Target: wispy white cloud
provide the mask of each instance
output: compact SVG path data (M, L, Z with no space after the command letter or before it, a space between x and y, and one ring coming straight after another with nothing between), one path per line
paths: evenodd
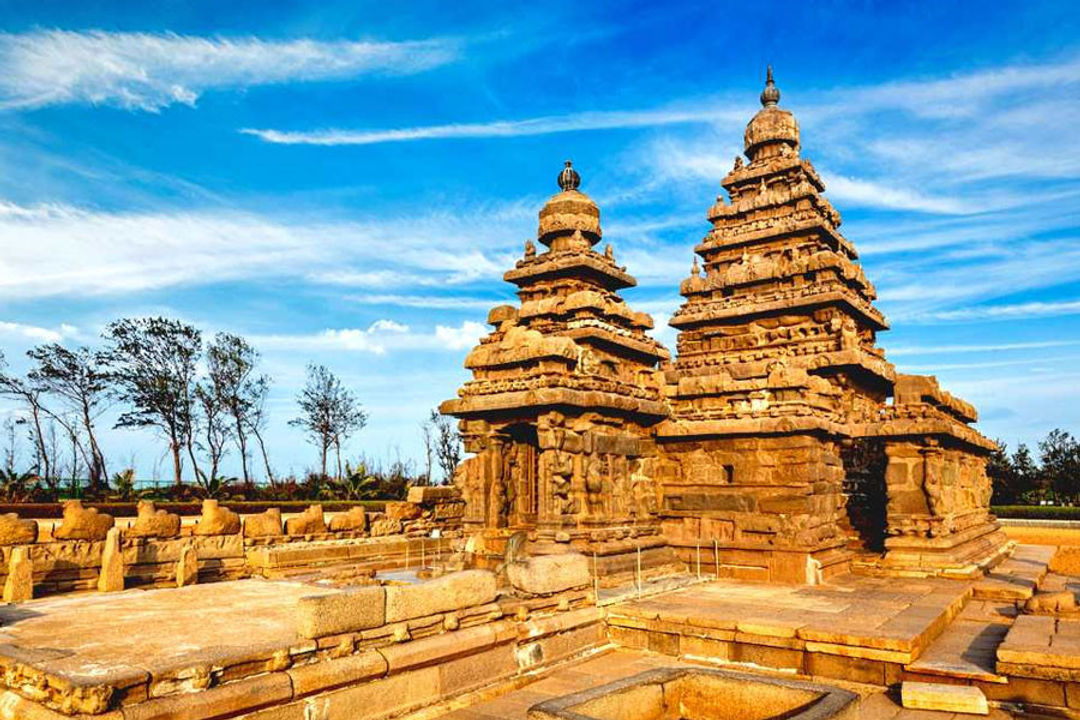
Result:
M56 343L75 336L78 332L77 328L71 325L65 324L52 328L6 321L0 321L0 336L13 337L34 342Z
M194 105L200 95L210 89L239 88L278 83L343 79L369 74L411 74L451 62L459 55L458 44L447 39L404 42L288 40L266 40L255 37L200 37L161 33L82 32L46 30L20 34L0 34L0 107L15 108L74 103L109 105L131 110L156 111L175 103Z
M415 331L409 326L393 320L380 319L364 329L353 328L329 329L310 334L272 335L254 335L251 339L258 347L276 351L299 352L365 352L379 355L396 350L458 351L473 346L486 331L484 324L472 321L465 321L458 326L436 325L431 332Z
M493 208L483 204L453 212L448 210L430 214L333 222L311 222L308 218L272 217L249 213L216 211L107 212L57 204L25 206L0 200L0 236L5 237L5 252L0 261L0 297L23 298L63 295L128 294L167 287L270 277L297 277L315 285L332 284L349 287L400 287L409 277L428 287L485 278L496 279L512 261L504 237L523 234L532 221L517 211L517 204Z
M603 130L694 123L707 123L737 121L739 116L730 110L711 106L703 108L689 109L666 108L625 111L593 111L557 116L549 116L519 120L504 120L476 123L461 123L379 130L361 130L331 129L307 131L287 131L272 129L243 128L240 132L257 137L263 141L280 144L335 145L361 145L434 139L487 138L530 136L565 132Z
M1044 341L986 344L969 344L965 345L947 344L928 346L890 346L888 352L889 356L912 356L942 354L993 353L1005 351L1042 349L1080 345L1080 340L1051 340Z
M1080 314L1080 300L1068 300L1066 301L1036 301L1008 304L979 306L913 313L904 318L906 322L912 323L961 322L1006 320L1010 321Z
M513 297L506 300L448 295L411 295L389 294L350 294L341 298L346 301L366 305L384 305L413 308L444 310L486 310L503 302L511 301Z

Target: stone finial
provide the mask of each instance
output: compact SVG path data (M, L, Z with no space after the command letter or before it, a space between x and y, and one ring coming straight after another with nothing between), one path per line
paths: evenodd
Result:
M698 277L700 273L700 270L696 254L693 258L692 262L691 277Z
M524 247L524 257L529 258L535 257L536 253L536 249L535 245L531 239L526 239Z
M22 546L12 548L7 576L3 590L3 602L8 603L16 603L30 600L33 596L33 564L29 554L29 548Z
M115 592L124 590L124 560L120 544L120 527L113 527L107 531L102 557L101 571L98 580L98 591L103 592Z
M579 174L572 166L572 161L566 160L563 169L558 176L558 185L564 191L577 190L580 185L581 178Z
M772 67L768 64L767 69L766 85L760 96L760 101L763 107L767 107L776 106L780 98L780 92L774 83Z

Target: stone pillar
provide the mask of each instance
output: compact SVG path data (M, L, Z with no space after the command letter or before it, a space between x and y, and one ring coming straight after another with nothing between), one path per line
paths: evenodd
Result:
M3 592L3 602L8 603L15 603L22 602L32 599L33 593L33 565L29 555L29 547L19 546L12 549L7 578Z
M198 564L196 551L193 545L189 543L184 546L181 550L177 566L176 582L178 587L196 584L198 580Z
M120 530L117 526L108 531L102 556L101 570L98 581L98 591L103 592L115 592L124 590L124 561L120 544Z

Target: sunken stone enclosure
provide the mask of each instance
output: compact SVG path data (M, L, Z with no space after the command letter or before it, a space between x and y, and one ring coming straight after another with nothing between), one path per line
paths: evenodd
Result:
M898 374L875 339L887 327L853 245L839 232L840 215L822 195L824 183L800 151L800 129L792 113L780 108L771 71L759 111L745 128L745 153L721 182L726 191L706 213L712 227L696 248L690 276L680 284L684 301L670 321L679 332L676 357L647 334L653 320L629 307L617 292L636 283L608 246L600 253L600 209L580 188L580 177L568 161L557 179L561 190L540 210L538 235L504 279L517 286L521 304L495 307L487 319L494 329L466 358L474 377L441 410L458 418L469 453L455 480L466 498L465 523L476 563L503 557L513 536L530 553L552 553L567 545L593 558L598 575L616 577L641 565L648 571L678 561L715 568L718 576L813 584L858 564L871 572L971 576L997 559L1006 541L989 510L991 487L984 467L993 444L968 425L976 420L975 408L942 390L934 377Z

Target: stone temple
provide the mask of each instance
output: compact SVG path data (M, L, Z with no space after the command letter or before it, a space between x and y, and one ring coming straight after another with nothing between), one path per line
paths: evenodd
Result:
M1006 541L989 509L991 487L984 466L993 444L968 425L977 418L973 407L939 388L934 377L899 374L876 343L877 333L888 328L852 243L840 233L841 216L823 196L824 182L800 151L800 129L792 112L781 108L770 70L759 111L745 128L745 152L722 182L725 192L707 212L711 228L696 248L690 276L679 286L684 301L670 322L679 332L675 357L646 333L653 320L628 306L617 292L636 283L607 247L595 250L602 237L599 207L579 189L580 177L568 162L558 177L560 190L540 211L537 237L504 280L517 285L521 305L495 307L487 318L494 329L465 360L474 377L441 410L458 417L470 457L461 467L458 482L466 498L466 521L477 557L503 556L507 539L517 536L532 553L556 553L561 542L596 558L600 574L680 560L714 567L721 576L780 582L818 582L855 565L876 573L971 575L996 560Z
M537 235L504 278L517 287L520 304L493 308L491 330L465 360L472 377L441 409L457 417L470 457L459 465L454 486L410 488L407 500L370 507L267 508L255 514L208 498L197 515L183 517L146 501L125 510L66 502L61 517L0 514L0 720L955 720L975 714L994 719L1080 718L1080 542L993 518L985 463L993 445L971 427L976 411L927 377L899 374L876 343L887 322L873 305L875 294L810 162L801 157L799 124L784 108L770 71L759 111L745 128L745 151L725 178L670 324L679 332L674 354L649 335L653 322L619 296L636 282L602 238L601 214L569 162L558 175L559 190L540 211Z

